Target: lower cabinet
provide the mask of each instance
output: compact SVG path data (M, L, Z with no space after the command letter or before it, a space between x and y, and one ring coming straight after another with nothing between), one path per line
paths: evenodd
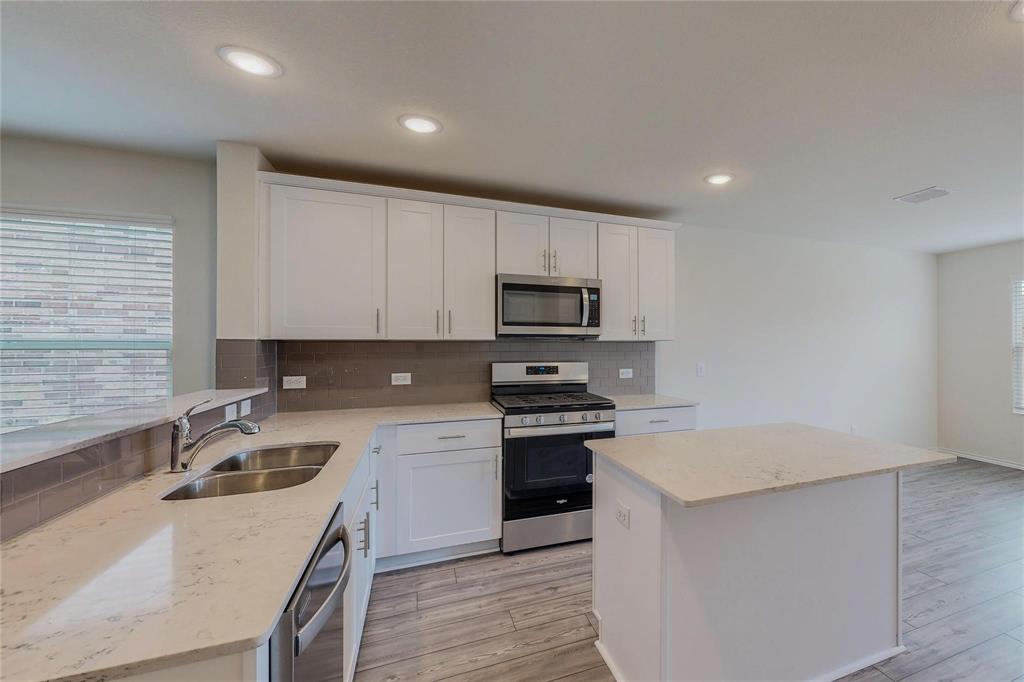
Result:
M474 449L403 455L396 457L396 548L398 555L499 538L501 529L501 447L487 447Z
M346 680L351 680L354 674L370 595L375 567L376 475L376 462L369 448L362 457L342 497L345 508L345 524L349 531L352 559L350 576L344 599L344 636Z
M627 436L674 431L696 430L696 406L687 406L685 407L667 407L632 410L620 410L616 412L616 436Z

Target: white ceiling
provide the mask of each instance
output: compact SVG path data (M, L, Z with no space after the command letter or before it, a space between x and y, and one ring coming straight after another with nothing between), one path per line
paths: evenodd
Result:
M51 136L209 157L218 138L255 142L281 170L330 171L335 176L759 231L938 252L1024 237L1024 25L1008 21L1009 2L752 2L600 3L4 2L2 6L2 119L4 132ZM285 77L265 81L228 69L214 50L225 43L262 49L284 64ZM394 122L405 111L433 115L446 126L440 135L416 138ZM933 185L950 188L952 195L919 206L893 202L890 197ZM717 189L702 183L702 176L721 169L737 173L737 182Z

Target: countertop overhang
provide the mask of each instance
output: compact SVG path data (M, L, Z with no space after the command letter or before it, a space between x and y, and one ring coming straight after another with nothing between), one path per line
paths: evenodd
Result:
M901 470L905 468L954 462L957 457L930 450L869 439L796 423L664 433L586 441L587 447L631 473L683 506L698 506L743 497Z
M234 435L210 444L198 454L193 474L156 472L4 543L0 624L0 662L6 680L92 680L116 678L252 649L266 641L305 567L374 431L381 425L501 418L499 412L486 402L291 413L279 413L261 422L261 433L251 436ZM217 498L168 502L159 498L170 489L200 474L232 452L257 446L334 440L341 444L323 470L310 482L287 489Z

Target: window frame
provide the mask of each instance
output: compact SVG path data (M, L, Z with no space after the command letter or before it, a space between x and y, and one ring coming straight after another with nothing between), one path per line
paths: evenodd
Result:
M1011 407L1014 414L1024 415L1024 279L1017 279L1012 282L1011 297Z
M0 218L4 221L28 221L37 220L41 222L93 224L107 228L118 226L167 230L170 234L170 279L167 285L170 295L170 322L165 340L136 338L116 339L107 338L78 340L56 339L20 339L0 338L0 350L57 350L138 351L157 350L166 352L166 391L163 396L150 400L145 398L123 405L72 415L54 422L45 422L3 432L11 434L55 427L80 419L87 418L171 398L173 394L173 340L174 296L175 225L172 216L152 214L122 213L114 214L46 206L13 204L0 204Z

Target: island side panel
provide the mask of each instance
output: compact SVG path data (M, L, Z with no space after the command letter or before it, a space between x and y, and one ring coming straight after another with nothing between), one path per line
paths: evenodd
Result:
M662 496L659 492L600 455L595 454L595 477L593 490L594 546L594 610L600 622L598 649L619 682L662 679L661 670L662 589L661 572ZM628 510L628 528L616 518L620 508Z
M899 480L895 472L694 507L664 503L665 647L665 679L833 679L899 653Z

